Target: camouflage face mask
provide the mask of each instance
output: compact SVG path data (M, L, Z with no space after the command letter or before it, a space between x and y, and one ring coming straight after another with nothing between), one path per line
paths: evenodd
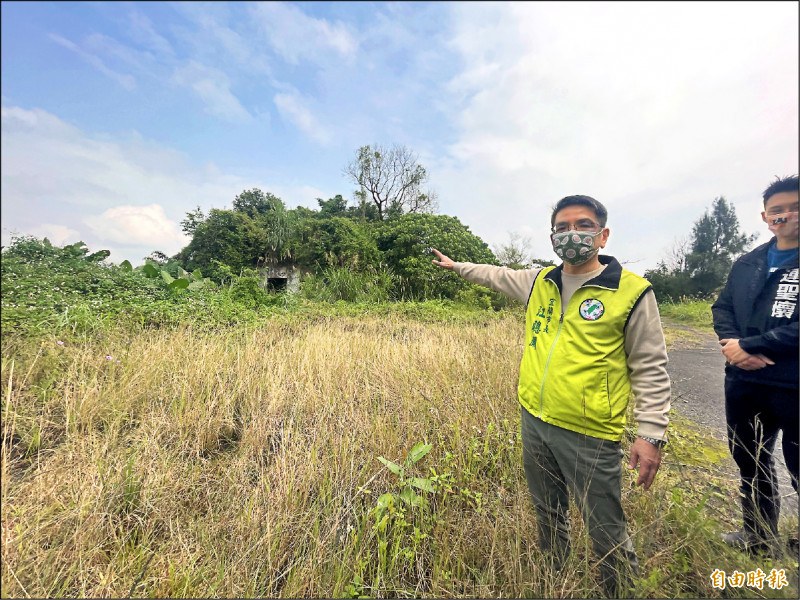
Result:
M551 234L551 239L555 253L563 260L572 265L580 265L588 261L599 252L599 248L594 248L594 240L601 232L568 231L561 233L555 233Z

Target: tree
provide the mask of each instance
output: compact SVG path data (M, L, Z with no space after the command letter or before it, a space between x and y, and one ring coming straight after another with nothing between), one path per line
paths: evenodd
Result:
M676 301L685 296L708 297L717 291L724 283L734 260L752 244L756 236L740 233L738 220L733 206L721 196L714 200L710 211L706 210L703 216L694 223L690 236L685 236L676 240L668 259L660 261L656 269L646 271L644 275L651 283L658 299Z
M326 201L320 198L315 199L320 207L320 215L325 216L344 216L347 211L347 202L340 194Z
M233 210L236 212L242 212L254 218L260 215L265 215L274 211L285 210L285 206L282 200L276 196L268 192L264 193L258 187L253 189L244 191L235 197L233 204Z
M184 233L188 235L193 235L198 225L204 221L206 217L205 216L199 205L192 211L186 213L186 218L180 222L181 228Z
M176 255L177 259L183 262L187 270L192 271L198 268L217 282L221 280L221 274L217 266L220 262L230 268L232 272L238 274L242 269L255 267L267 244L264 229L256 225L255 221L245 213L218 209L212 209L205 221L197 226L189 244Z
M697 294L696 283L691 277L688 271L670 268L663 260L658 263L657 268L645 271L644 276L652 285L655 296L658 301L670 301L675 302L679 301L682 297L693 296Z
M694 280L698 283L698 293L709 294L723 285L734 260L752 244L756 236L749 236L739 231L739 223L733 206L720 196L714 200L710 213L707 209L705 214L693 225L691 250L686 259L686 269Z
M691 251L692 243L692 237L688 234L675 239L674 243L669 256L664 262L666 267L672 271L681 272L687 270L687 258Z
M351 218L355 218L359 219L363 222L369 221L376 222L381 221L382 217L379 213L377 208L372 202L367 200L365 190L358 190L354 192L354 196L358 199L358 206L348 208L348 214Z
M445 252L455 261L465 261L486 264L497 264L496 259L486 243L476 236L455 217L443 215L415 214L406 214L383 223L378 234L378 249L382 251L387 266L401 278L402 288L398 295L406 299L415 299L443 297L453 299L458 292L472 285L454 274L432 264L430 248L435 247Z
M404 146L393 145L390 149L376 144L363 146L357 151L355 159L346 166L343 172L358 186L363 199L368 196L376 208L380 219L384 219L390 211L400 214L405 212L418 213L431 213L435 211L437 198L435 191L422 189L428 178L427 170L418 163L416 154Z
M167 264L170 259L168 255L163 252L157 250L153 250L148 256L143 259L146 261L151 261L157 264L162 265Z
M268 194L278 202L272 202L270 208L256 214L251 218L256 226L264 231L264 244L262 255L267 263L275 263L291 256L290 243L295 225L295 221L290 212L286 210L282 201L278 198Z
M381 261L381 254L377 247L374 229L353 219L338 216L328 217L320 216L316 218L304 219L297 225L293 242L293 257L299 265L317 270L326 267L345 267L354 271L362 271L369 267L377 268Z
M531 251L532 247L532 241L530 236L524 236L518 232L508 231L508 241L503 244L495 244L493 248L495 254L500 264L515 270L527 269L532 267L534 264L544 266L554 265L553 261L534 258Z
M188 213L185 220L181 222L183 231L193 236L190 243L174 257L184 262L189 270L200 268L218 282L222 276L218 266L222 263L237 273L244 268L254 268L263 263L275 263L290 255L290 242L293 232L294 220L281 199L270 193L254 188L237 195L233 202L233 210L212 209L206 217L198 207L193 211Z

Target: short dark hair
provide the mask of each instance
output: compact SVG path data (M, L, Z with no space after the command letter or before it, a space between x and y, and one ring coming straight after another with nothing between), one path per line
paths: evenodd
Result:
M763 200L765 209L769 198L778 193L787 192L798 192L798 175L795 175L782 178L776 176L776 180L765 189L763 193Z
M605 227L608 215L607 209L598 201L590 196L582 195L573 195L565 197L558 201L553 209L551 216L551 228L555 223L555 217L558 212L567 207L577 205L585 206L593 210L601 227Z

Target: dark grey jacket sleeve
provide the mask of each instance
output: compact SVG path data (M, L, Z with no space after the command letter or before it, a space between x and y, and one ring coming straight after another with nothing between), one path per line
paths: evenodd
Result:
M711 307L713 320L713 327L719 339L738 339L742 337L737 325L732 294L732 285L730 276L718 298Z
M766 331L762 334L743 338L740 339L739 344L742 349L751 354L763 354L770 358L787 354L797 353L799 337L798 321L787 325Z

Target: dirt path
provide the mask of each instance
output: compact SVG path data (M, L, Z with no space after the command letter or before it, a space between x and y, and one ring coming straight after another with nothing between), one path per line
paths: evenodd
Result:
M713 436L722 440L727 440L725 417L724 388L724 367L725 361L715 335L679 324L671 324L667 326L687 332L687 338L680 336L669 351L669 362L667 368L672 384L672 410L680 415L708 428ZM796 516L798 511L798 496L792 488L788 472L784 464L780 438L776 445L776 462L782 499L782 516L791 515ZM735 464L728 454L726 466L730 468L733 477L737 472Z

